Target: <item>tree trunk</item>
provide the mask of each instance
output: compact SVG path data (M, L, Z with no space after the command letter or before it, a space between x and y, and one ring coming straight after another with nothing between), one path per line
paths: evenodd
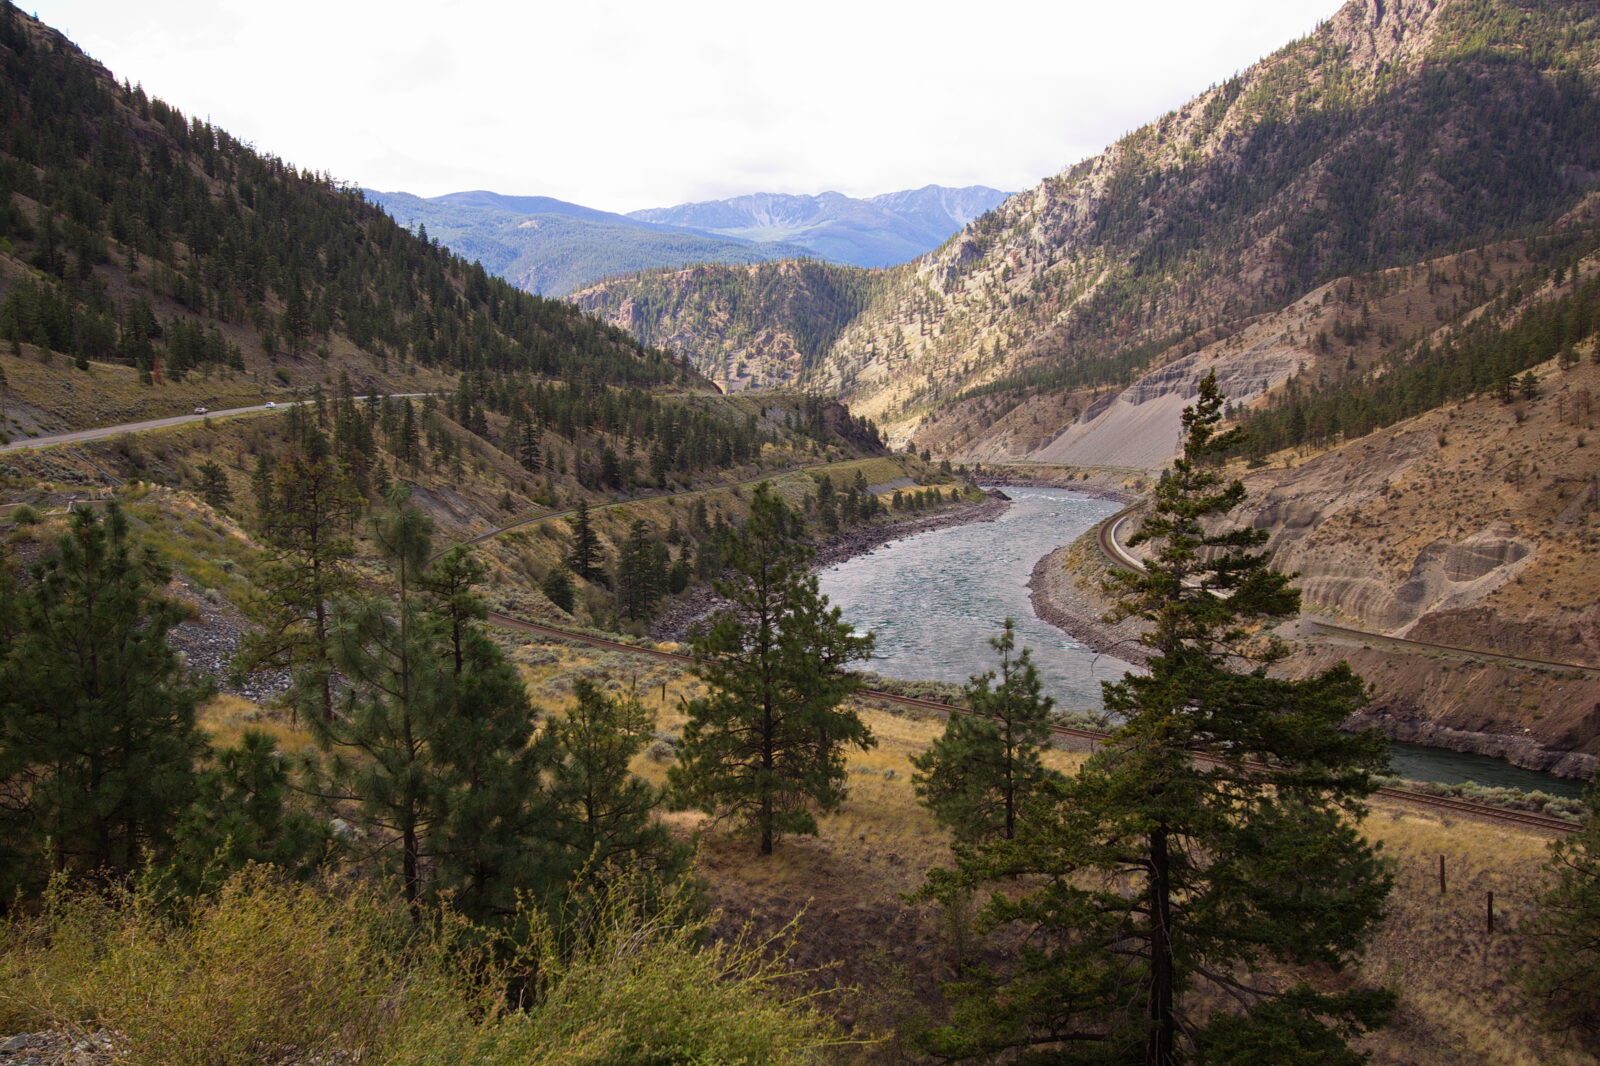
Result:
M1150 834L1151 877L1149 887L1149 908L1151 924L1151 979L1148 1004L1150 1028L1147 1042L1146 1063L1150 1066L1170 1066L1175 1062L1176 1026L1173 1001L1175 984L1170 925L1170 862L1167 831L1163 825Z
M773 745L773 716L769 699L763 709L762 767L764 771L760 799L760 855L772 855L774 847L773 832L772 773L774 768Z
M414 824L408 821L403 830L403 866L404 898L414 921L420 919L419 848L418 835Z
M330 722L334 721L331 681L331 670L327 667L328 648L326 599L321 574L320 560L314 551L312 558L312 584L316 600L315 615L315 630L317 643L316 658L322 666L321 674L322 704L323 721Z

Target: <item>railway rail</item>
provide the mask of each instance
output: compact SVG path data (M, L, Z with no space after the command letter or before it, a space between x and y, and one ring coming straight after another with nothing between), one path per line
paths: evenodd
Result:
M1377 789L1376 795L1417 806L1557 833L1569 833L1578 828L1574 823L1541 813L1496 807L1454 797L1439 796L1400 787L1385 786ZM566 628L533 622L492 611L487 618L493 625L609 650L683 664L693 663L693 657L683 653L636 645ZM920 709L943 715L970 713L966 708L936 700L902 695L875 689L858 689L856 695L862 698ZM1111 737L1107 732L1057 724L1052 729L1053 734L1064 739L1101 743Z
M1576 673L1593 677L1600 676L1600 666L1539 658L1411 639L1348 627L1308 616L1302 616L1305 631L1374 644L1397 646L1397 650L1423 654L1440 654L1477 662L1498 662L1525 668ZM1114 565L1142 572L1145 568L1142 562L1122 548L1117 532L1139 504L1134 503L1103 520L1095 531L1096 543L1102 555Z

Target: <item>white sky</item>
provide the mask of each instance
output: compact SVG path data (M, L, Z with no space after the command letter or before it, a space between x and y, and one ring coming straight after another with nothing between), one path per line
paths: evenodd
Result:
M497 3L466 0L154 0L22 0L111 69L179 107L294 163L371 187L430 195L471 188L551 196L617 211L761 191L865 195L934 183L1023 189L1062 169L1307 31L1338 8L1338 0L810 0L781 4L759 0L531 0Z

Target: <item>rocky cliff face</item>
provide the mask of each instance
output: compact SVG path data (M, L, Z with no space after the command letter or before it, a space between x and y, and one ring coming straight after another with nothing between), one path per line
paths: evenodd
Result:
M1525 221L1552 222L1594 186L1600 153L1580 130L1596 116L1596 83L1556 71L1576 66L1592 78L1600 18L1592 6L1574 2L1519 5L1481 0L1367 0L1348 4L1315 33L1073 168L1006 202L939 250L898 271L823 360L818 376L852 398L852 405L908 433L963 393L1119 384L1197 350L1207 330L1233 332L1255 315L1275 312L1342 274L1416 261L1446 250L1450 239L1487 239Z
M1600 366L1591 359L1563 371L1555 362L1539 368L1544 381L1537 398L1506 403L1488 396L1450 405L1331 450L1248 473L1248 520L1270 534L1268 546L1278 567L1296 573L1308 610L1365 629L1437 643L1487 648L1519 656L1600 666L1600 570L1594 563L1600 540L1600 413Z
M1190 357L1236 377L1242 396L1285 379L1284 368L1317 361L1311 335L1289 327L1275 340L1252 338L1253 354L1219 346L1264 316L1281 315L1339 278L1361 277L1555 224L1600 182L1600 11L1584 0L1351 0L1315 33L970 223L939 250L875 277L870 297L805 369L809 383L839 394L888 429L893 440L956 446L975 458L1047 456L1124 466L1150 463L1173 438L1169 396L1191 369L1168 367ZM1121 389L1125 432L1075 426L1091 403ZM687 351L717 347L726 337L689 328L674 337ZM762 362L759 331L746 330L728 355Z
M576 292L572 299L579 307L629 331L648 345L691 355L697 368L728 391L802 383L843 326L863 308L873 280L866 271L812 261L788 261L745 268L702 265L681 270L648 272Z

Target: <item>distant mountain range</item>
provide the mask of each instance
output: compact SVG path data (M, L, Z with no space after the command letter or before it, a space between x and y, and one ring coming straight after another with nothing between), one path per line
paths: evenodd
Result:
M858 200L833 191L811 196L758 193L729 199L630 212L629 218L742 240L800 245L817 257L837 263L866 267L892 266L933 250L971 221L998 205L1011 194L983 186L952 188L932 185Z
M832 191L815 196L764 194L618 214L542 196L514 196L474 190L424 198L409 193L364 190L366 197L409 228L426 227L427 235L529 292L562 297L610 276L658 268L676 268L705 263L745 265L805 256L856 266L883 266L906 261L937 247L972 220L1003 201L1009 194L985 187L949 188L933 185L859 200Z

